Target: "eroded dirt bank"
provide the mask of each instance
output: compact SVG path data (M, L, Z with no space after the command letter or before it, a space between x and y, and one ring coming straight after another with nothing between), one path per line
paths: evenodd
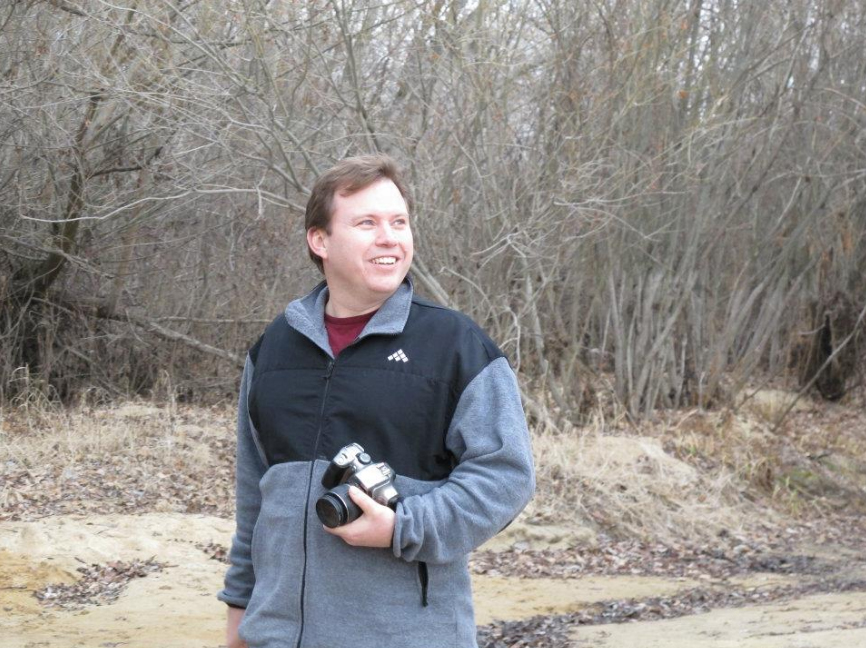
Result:
M143 515L55 516L33 521L0 523L0 644L3 648L144 647L213 648L222 644L223 605L214 598L226 566L214 557L213 547L228 545L232 531L230 520L202 515L152 513ZM808 595L762 605L720 609L670 620L590 626L578 625L555 644L614 648L692 646L719 648L736 645L756 648L866 646L866 592L856 591ZM819 575L757 573L721 579L611 574L562 578L499 575L493 574L473 575L479 626L499 620L530 624L535 617L583 614L614 605L610 601L674 600L701 587L745 591L771 591L817 580ZM59 584L76 582L81 565L153 559L165 566L159 571L131 580L113 603L69 609L40 602L34 594ZM845 577L850 583L863 569L856 560Z

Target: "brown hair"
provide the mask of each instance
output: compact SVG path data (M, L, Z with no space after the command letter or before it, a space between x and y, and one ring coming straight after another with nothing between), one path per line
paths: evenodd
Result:
M314 229L321 229L330 234L330 224L333 208L334 196L338 193L345 197L361 190L382 179L391 180L397 187L404 199L410 212L413 206L412 198L402 181L400 169L392 158L384 154L376 154L345 158L321 175L315 183L305 209L305 232ZM320 271L324 272L322 259L308 247L308 254Z

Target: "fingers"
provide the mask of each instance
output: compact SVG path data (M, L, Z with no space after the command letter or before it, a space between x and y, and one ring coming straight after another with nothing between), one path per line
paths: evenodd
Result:
M395 514L393 510L376 502L359 489L351 487L349 491L351 499L362 509L362 515L358 519L347 525L331 529L323 526L325 531L340 538L348 544L354 546L386 548L390 546L395 524Z
M355 544L349 540L354 535L369 524L370 518L376 515L377 507L382 507L360 489L354 486L349 486L349 494L352 500L358 505L361 510L362 515L354 521L346 525L334 528L323 526L324 530L329 533L342 538L350 544Z
M383 506L368 496L368 495L358 488L354 486L350 486L349 490L349 494L353 501L360 507L364 514L373 513L377 507L381 507Z
M323 527L325 531L340 538L349 545L356 546L364 546L364 539L368 534L370 525L369 521L369 517L365 515L351 523L346 525L334 528Z

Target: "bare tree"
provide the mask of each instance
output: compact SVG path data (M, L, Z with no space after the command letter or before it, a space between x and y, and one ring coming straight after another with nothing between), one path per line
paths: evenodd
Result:
M0 142L0 288L5 396L13 397L25 374L29 384L68 397L94 384L109 392L148 392L164 374L188 398L220 396L234 385L237 361L271 315L317 278L303 251L301 208L318 171L346 155L381 149L404 162L417 195L415 283L434 298L467 311L491 330L527 381L526 399L532 414L553 427L580 420L606 391L634 418L658 407L722 403L759 371L779 373L798 360L807 382L819 371L843 392L850 383L863 336L852 336L842 363L824 365L821 349L847 338L862 304L866 271L866 157L864 143L866 12L858 3L835 0L753 3L699 0L577 3L554 0L467 3L456 0L381 3L341 0L288 3L242 0L227 2L18 2L0 11Z

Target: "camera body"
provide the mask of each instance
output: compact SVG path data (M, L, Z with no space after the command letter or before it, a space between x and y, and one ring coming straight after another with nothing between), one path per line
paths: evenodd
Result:
M380 504L394 508L400 496L394 485L396 474L388 464L383 462L374 463L372 459L359 444L352 443L342 448L331 461L321 480L322 485L330 490L317 500L316 511L319 518L326 527L335 528L349 523L360 517L361 511L348 494L349 486L354 485Z

